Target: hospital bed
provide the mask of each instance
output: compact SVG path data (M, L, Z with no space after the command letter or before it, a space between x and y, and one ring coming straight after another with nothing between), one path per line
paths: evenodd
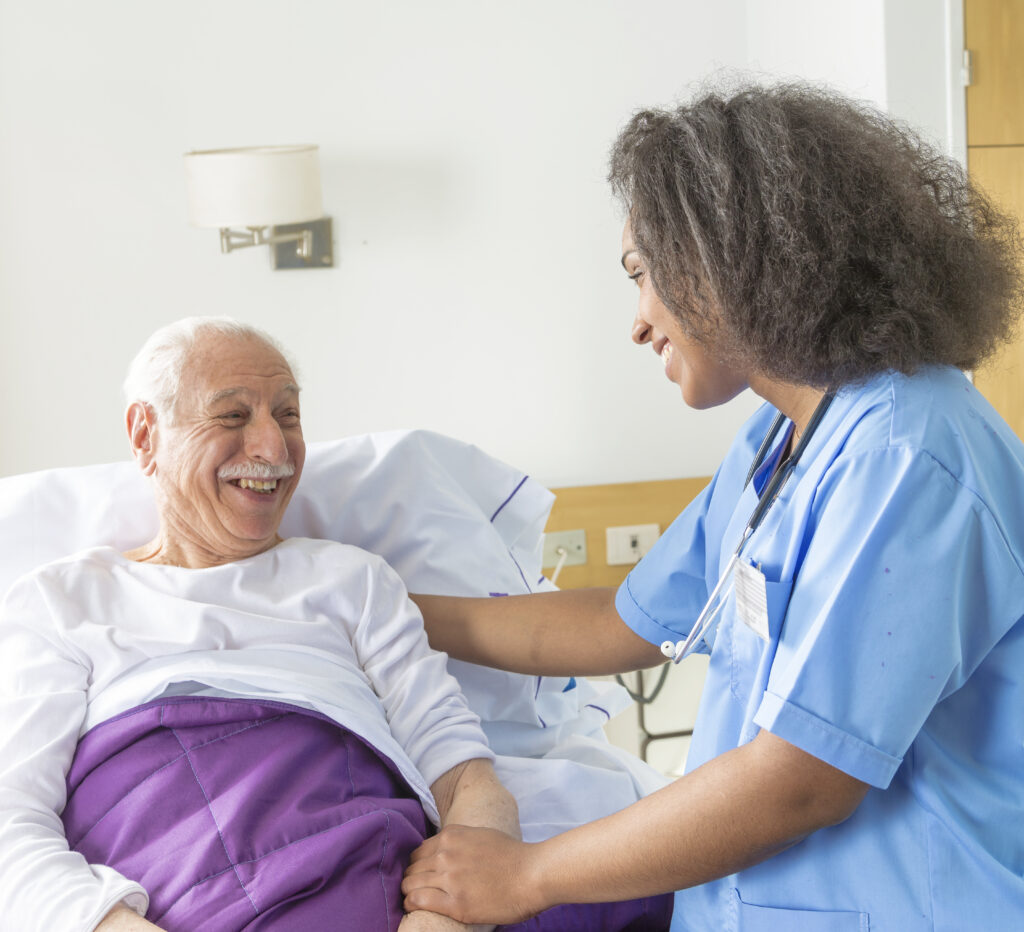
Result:
M396 431L309 444L304 475L281 528L282 535L334 539L379 553L393 565L411 591L493 597L554 588L541 571L543 531L555 496L525 474L460 441L428 431ZM478 716L498 757L497 772L519 802L525 840L537 840L620 809L668 782L658 771L606 740L602 726L631 704L624 689L612 682L569 677L529 677L449 660L449 666ZM0 594L6 591L17 577L43 563L87 547L105 544L124 550L154 537L158 525L149 485L133 462L120 463L57 469L0 479Z

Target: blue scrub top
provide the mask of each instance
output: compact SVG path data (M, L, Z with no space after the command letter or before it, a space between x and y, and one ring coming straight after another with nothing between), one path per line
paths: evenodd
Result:
M852 816L753 868L677 894L672 930L784 932L1024 929L1024 446L959 370L933 367L912 377L889 374L837 395L786 487L742 552L766 577L770 637L766 642L738 617L731 593L710 644L709 669L687 762L688 771L767 730L873 787ZM708 488L684 511L624 582L617 595L617 609L629 627L654 644L685 637L733 552L777 458L778 448L746 489L743 482L776 410L766 404L745 424Z

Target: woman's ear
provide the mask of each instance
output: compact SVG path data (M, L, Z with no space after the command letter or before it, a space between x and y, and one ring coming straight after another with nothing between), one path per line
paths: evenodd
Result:
M156 469L155 451L156 447L156 414L151 406L141 402L133 402L126 411L126 423L132 452L144 475L152 476Z

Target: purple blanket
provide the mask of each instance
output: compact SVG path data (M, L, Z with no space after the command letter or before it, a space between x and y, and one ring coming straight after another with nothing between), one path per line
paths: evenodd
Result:
M69 799L62 816L69 844L91 862L107 864L142 884L151 895L147 918L171 932L236 932L349 929L359 932L394 932L402 916L401 879L410 854L431 830L418 799L392 763L352 733L316 713L274 702L186 697L149 703L97 726L82 738L68 777ZM622 903L558 907L512 929L519 932L668 929L671 896Z

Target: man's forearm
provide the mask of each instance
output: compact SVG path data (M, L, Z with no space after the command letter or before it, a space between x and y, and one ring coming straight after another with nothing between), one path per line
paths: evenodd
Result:
M120 903L112 909L102 921L95 928L95 932L160 932L160 928L139 915L131 909Z
M521 838L518 808L514 798L499 781L489 760L483 759L472 759L455 766L432 784L432 790L442 822L442 826L455 824L496 829L516 839ZM406 915L398 932L480 932L490 932L494 925L465 925L440 914L422 911L416 911Z
M499 781L489 760L483 759L472 759L457 765L439 778L431 787L441 818L442 826L456 824L497 829L517 839L521 837L518 809L515 799Z

